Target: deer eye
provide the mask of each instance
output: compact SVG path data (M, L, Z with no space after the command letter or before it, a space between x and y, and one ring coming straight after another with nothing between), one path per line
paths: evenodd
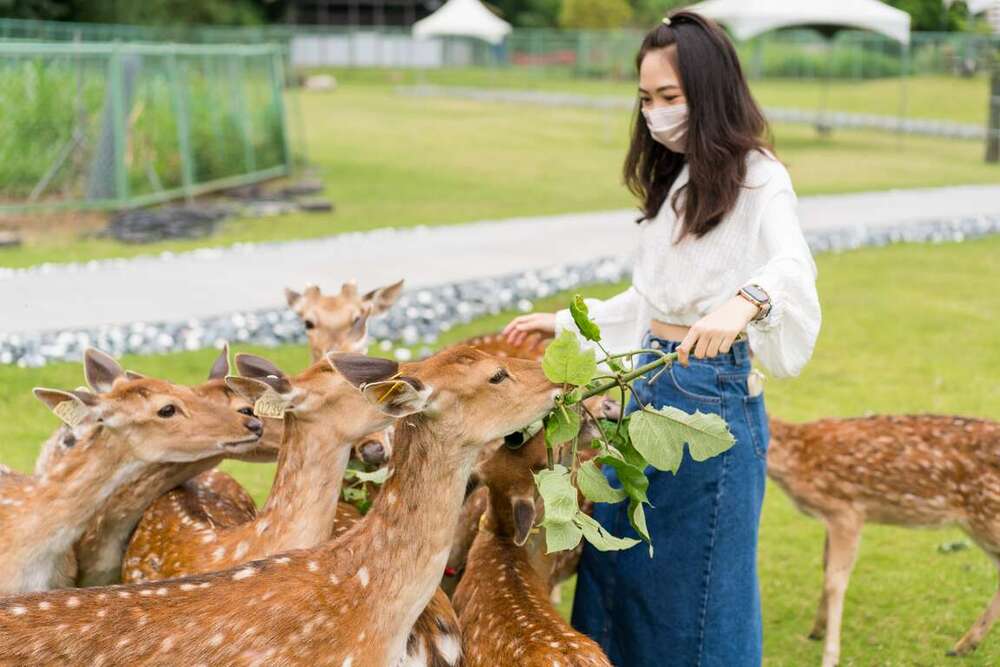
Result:
M502 368L497 370L495 374L490 378L489 382L493 384L498 384L504 381L508 376L508 372Z
M311 320L306 320L304 321L304 325L306 330L311 330L315 328L315 323Z
M176 406L170 404L163 407L158 410L157 415L162 418L170 418L176 414Z
M252 407L243 407L238 410L238 413L248 416L252 416L254 415Z

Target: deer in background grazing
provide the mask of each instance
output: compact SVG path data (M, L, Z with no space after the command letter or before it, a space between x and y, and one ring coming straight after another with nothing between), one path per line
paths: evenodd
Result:
M123 555L131 535L147 507L165 492L194 477L215 482L222 474L212 470L224 457L248 461L270 461L276 458L281 435L281 421L266 419L264 433L259 441L246 452L230 452L223 456L214 456L191 462L165 462L148 465L134 481L117 489L97 512L73 547L77 571L75 584L79 586L105 585L119 582ZM252 404L227 387L223 379L229 372L228 345L222 351L210 370L208 381L190 388L194 393L216 404L220 410L229 410L253 417ZM112 357L91 349L85 356L85 378L95 393L108 393L118 381L141 377L134 373L124 371ZM36 476L45 477L75 445L75 438L68 426L63 425L44 446L36 463Z
M10 473L0 476L0 591L7 593L35 591L72 585L76 574L71 549L94 516L117 490L141 476L150 466L165 462L192 462L226 452L243 452L254 446L264 430L260 420L231 411L220 411L217 406L189 389L151 378L118 382L109 393L99 395L80 390L70 392L37 388L34 394L71 428L72 442L44 476L36 477Z
M310 285L302 293L289 289L285 290L287 304L301 319L305 328L313 361L317 361L329 352L365 352L368 343L367 322L369 318L384 313L393 305L402 293L403 280L373 290L363 295L359 294L356 282L352 280L343 284L339 293L331 295L323 295L318 286Z
M488 490L488 504L468 557L467 568L452 599L463 631L463 645L467 667L491 667L504 664L515 664L521 667L581 666L610 667L611 663L596 643L571 628L549 601L556 560L553 555L546 555L545 534L532 529L544 505L537 494L533 474L545 468L548 460L544 432L538 432L526 444L513 449L507 446L499 448L493 456L479 465L479 475ZM569 453L569 447L563 447L563 454Z
M910 527L958 525L1000 566L1000 422L949 416L917 415L911 416L877 416L849 419L826 419L798 425L771 419L771 442L767 458L768 474L802 511L825 522L824 587L810 638L825 639L823 667L838 665L844 598L865 521ZM1000 614L1000 590L980 617L949 653L963 656L976 648Z
M0 656L18 665L121 663L231 664L235 663L324 664L353 667L386 667L402 660L411 628L434 594L444 566L470 470L483 444L535 422L551 409L560 388L546 380L539 363L501 359L467 348L447 351L429 359L399 366L394 362L355 355L335 355L335 366L356 388L337 388L341 417L332 426L327 438L336 443L354 441L398 418L393 472L366 518L340 538L317 547L274 556L227 571L157 583L49 592L0 598ZM451 665L461 659L456 645Z
M258 393L261 382L274 393L277 412L287 411L275 478L268 501L261 511L249 516L231 515L238 523L222 523L219 517L207 517L201 507L208 498L194 496L202 502L187 503L185 491L175 490L161 497L149 508L132 537L123 564L122 580L129 584L227 569L242 563L289 550L312 547L329 539L335 527L345 530L360 517L351 505L337 502L352 443L328 441L327 435L343 409L336 387L345 383L326 357L292 378L263 358L241 354L235 360L242 377L230 377L227 382L245 395Z

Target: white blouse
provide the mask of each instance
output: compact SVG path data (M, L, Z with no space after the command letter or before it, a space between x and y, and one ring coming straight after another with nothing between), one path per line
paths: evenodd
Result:
M607 300L586 299L592 317L602 328L602 344L613 353L637 349L652 319L676 325L691 325L734 296L743 285L757 284L767 292L773 305L767 317L748 326L749 344L759 364L776 377L798 375L811 356L820 328L821 316L815 284L817 270L799 224L796 208L797 201L787 169L772 156L754 151L748 155L746 182L733 210L712 231L700 238L689 236L679 243L673 243L680 225L671 205L672 195L688 180L688 169L685 165L655 219L642 221L635 256L631 288ZM565 329L577 332L568 309L556 312L556 334Z

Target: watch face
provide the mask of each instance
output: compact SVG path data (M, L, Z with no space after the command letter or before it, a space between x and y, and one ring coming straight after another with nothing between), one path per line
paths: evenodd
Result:
M747 285L742 289L751 297L759 302L764 303L768 302L769 298L766 292L762 289L755 285Z

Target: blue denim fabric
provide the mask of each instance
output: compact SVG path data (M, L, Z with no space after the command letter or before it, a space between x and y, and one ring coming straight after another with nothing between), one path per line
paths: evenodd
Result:
M690 413L696 410L722 415L737 441L725 454L698 464L686 453L677 475L649 468L649 498L654 507L645 512L654 543L654 558L643 545L621 552L600 552L586 544L580 564L572 620L573 625L599 643L617 667L755 667L761 663L762 629L756 558L759 521L765 486L768 423L762 395L748 397L747 379L751 368L747 343L739 341L726 356L692 361L687 369L676 363L649 385L647 377L635 383L636 398L653 407L674 406ZM598 503L593 516L615 534L637 537L628 522L625 503L611 505ZM647 335L643 344L671 352L677 344ZM618 485L614 470L606 466L605 473L614 487ZM637 358L637 365L653 361L653 354ZM627 407L630 413L638 408L634 398Z

